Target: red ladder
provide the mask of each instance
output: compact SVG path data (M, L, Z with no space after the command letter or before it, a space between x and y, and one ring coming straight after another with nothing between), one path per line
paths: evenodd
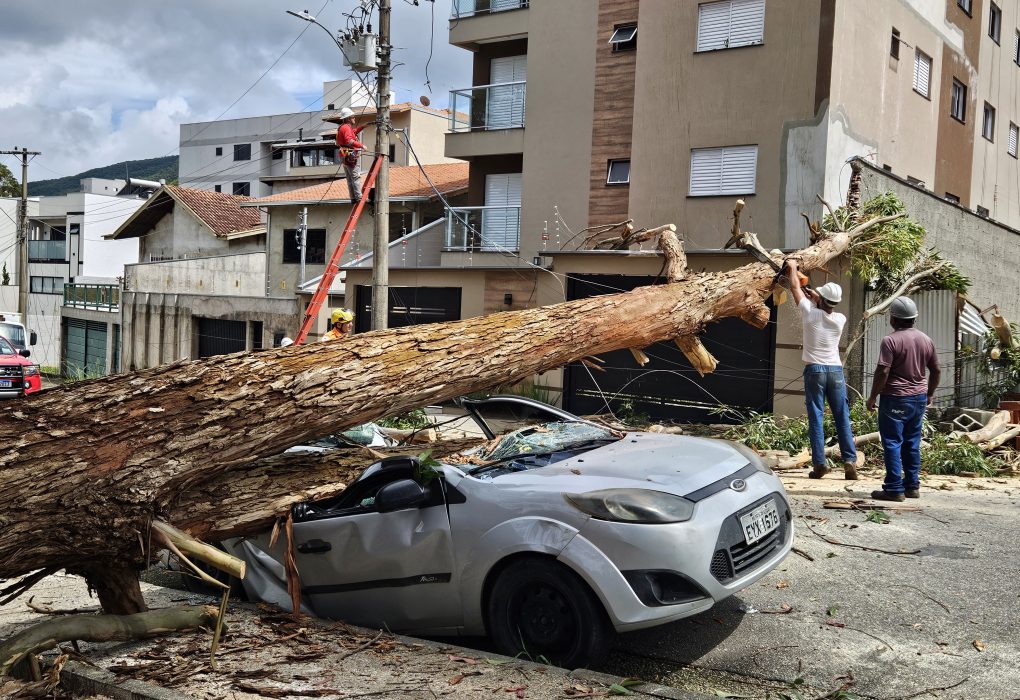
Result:
M306 309L299 333L295 339L295 344L303 344L307 337L317 317L322 304L327 298L332 284L339 271L339 263L343 253L357 225L358 221L368 199L368 195L374 186L384 156L377 155L374 160L363 183L361 199L355 205L347 221L340 238L326 266L315 293Z

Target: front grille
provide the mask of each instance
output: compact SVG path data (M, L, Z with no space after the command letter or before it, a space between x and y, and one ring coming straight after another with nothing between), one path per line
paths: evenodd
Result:
M7 378L22 378L23 374L22 365L0 365L0 377Z
M776 493L758 501L741 511L730 516L724 521L710 567L711 574L722 583L726 583L744 574L751 572L763 561L769 558L787 540L791 515L782 498ZM780 522L778 528L761 539L751 544L746 543L739 521L740 516L745 514L772 498L780 511Z

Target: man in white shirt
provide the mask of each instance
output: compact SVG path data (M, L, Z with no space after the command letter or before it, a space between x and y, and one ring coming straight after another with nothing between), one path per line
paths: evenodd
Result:
M834 311L834 307L841 301L842 289L838 284L829 282L816 290L802 288L795 260L788 262L790 286L794 301L801 313L803 330L802 358L805 363L803 378L813 465L808 477L818 479L830 472L825 455L825 441L823 423L826 400L834 419L846 480L857 480L856 464L857 452L850 422L850 412L842 363L839 354L839 343L846 321L845 315Z

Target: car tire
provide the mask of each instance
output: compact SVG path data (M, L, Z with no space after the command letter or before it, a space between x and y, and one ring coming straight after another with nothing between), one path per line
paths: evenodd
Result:
M601 603L583 580L567 567L554 561L538 558L527 558L512 563L499 574L488 598L486 616L489 635L501 653L537 662L548 663L570 669L595 664L604 659L616 635Z

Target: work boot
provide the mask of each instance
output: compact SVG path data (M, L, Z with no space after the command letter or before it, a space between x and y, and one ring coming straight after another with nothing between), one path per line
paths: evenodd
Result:
M871 497L873 500L877 500L897 502L901 502L905 500L905 495L902 493L895 493L882 490L876 490L871 493Z
M905 498L915 498L913 499L919 498L919 489L905 489L904 494Z
M844 476L845 480L858 480L858 476L855 464L850 462L844 462Z
M813 465L811 470L808 474L809 479L820 479L828 473L829 473L830 469L826 466Z

